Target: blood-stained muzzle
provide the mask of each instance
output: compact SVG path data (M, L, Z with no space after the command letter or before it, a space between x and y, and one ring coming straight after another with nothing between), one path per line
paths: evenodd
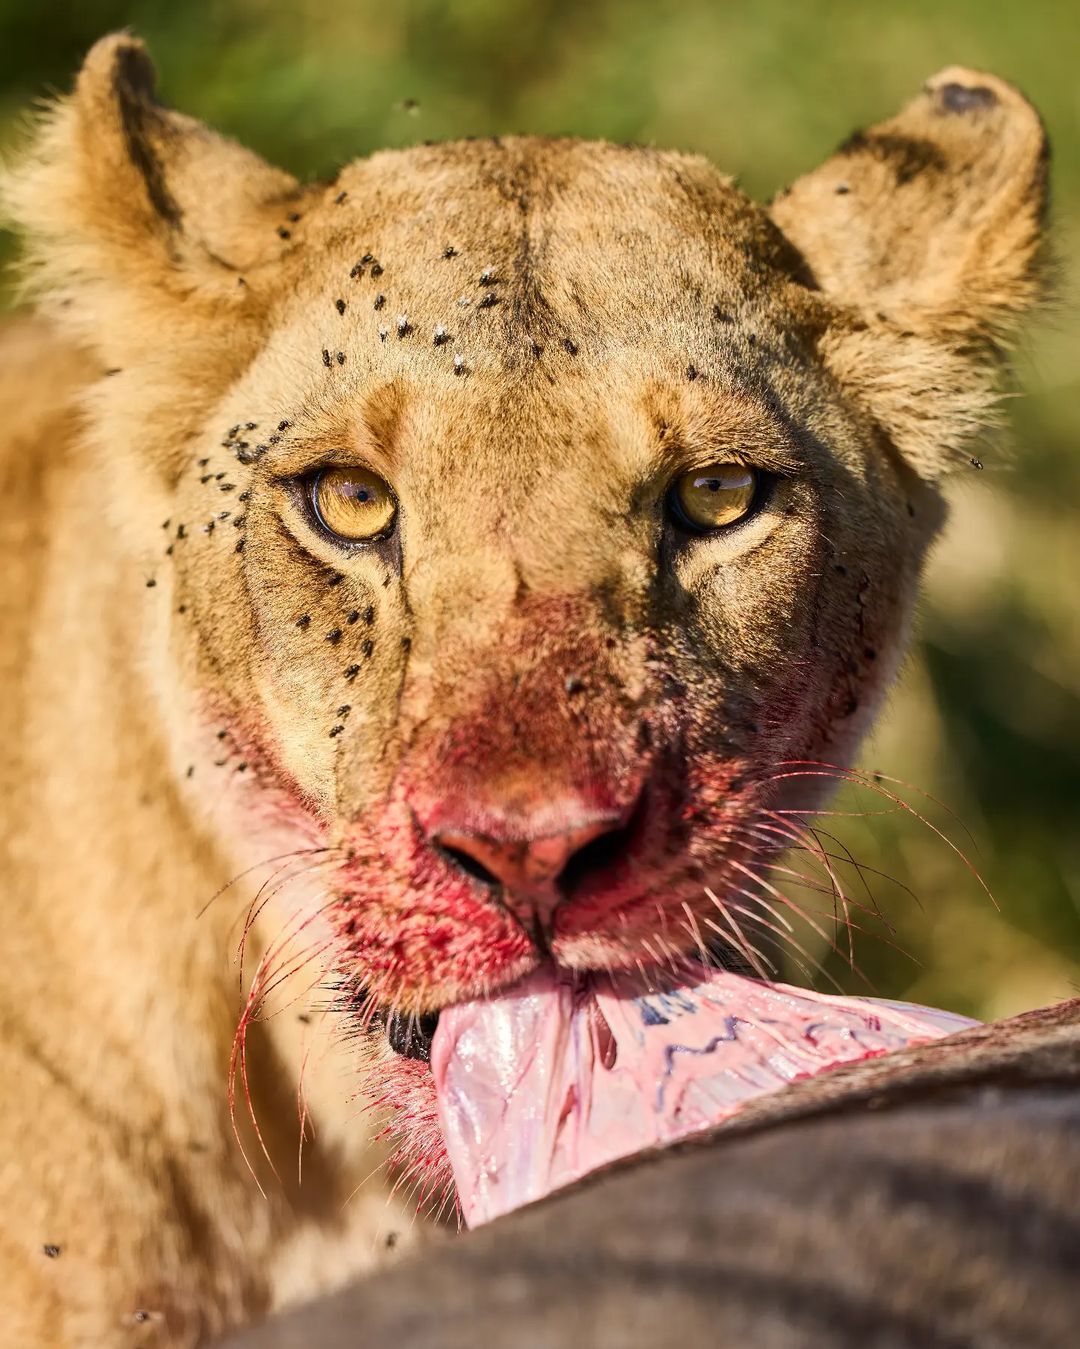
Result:
M490 901L511 911L545 949L550 941L555 910L569 899L568 884L581 888L591 874L613 866L631 844L654 759L654 740L633 645L615 638L605 640L582 626L580 609L568 624L569 601L533 602L496 649L472 654L471 667L488 670L481 690L454 716L440 709L461 706L468 676L455 663L427 695L427 715L403 758L397 780L425 846L487 891Z

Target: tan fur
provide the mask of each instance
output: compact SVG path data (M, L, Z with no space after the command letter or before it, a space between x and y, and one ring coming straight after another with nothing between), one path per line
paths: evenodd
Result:
M399 786L522 803L540 780L553 800L588 770L621 785L657 762L640 729L683 747L698 809L732 823L722 839L694 823L683 842L689 866L723 868L752 795L755 810L783 759L850 756L899 661L922 560L943 513L937 485L987 411L1003 328L1036 297L1045 143L1035 112L1006 84L968 71L946 71L899 117L833 158L765 212L698 158L596 144L526 139L419 148L351 164L334 184L305 187L153 100L151 68L135 39L104 40L4 184L5 207L26 236L29 285L42 316L9 325L0 347L0 445L5 483L5 910L0 1025L0 1277L5 1345L193 1345L368 1264L398 1220L351 1079L317 978L366 978L386 1002L421 1011L510 977L536 957L501 912L472 927L394 868L388 803ZM292 923L294 956L316 954L248 1043L254 1110L280 1174L262 1197L231 1134L226 1085L241 992L233 957L245 912L269 864L207 903L244 869L298 849L341 845L338 872L311 872L260 910L246 947L247 968L281 969L280 934ZM398 548L344 554L305 518L292 482L329 456L378 467L403 503ZM769 505L737 534L674 541L660 510L672 474L733 452L779 476ZM639 960L659 934L652 904L628 914L625 932L582 917L555 952L575 966ZM303 1074L313 1132L298 1186L295 1087ZM236 461L235 441L265 442L289 423L253 467ZM437 928L462 955L426 965ZM499 943L519 953L482 973ZM349 276L368 252L385 270ZM362 952L348 913L369 925ZM361 910L354 891L379 883Z

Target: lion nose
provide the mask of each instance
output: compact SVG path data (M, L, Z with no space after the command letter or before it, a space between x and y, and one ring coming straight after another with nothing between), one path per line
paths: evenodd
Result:
M620 812L575 823L557 831L531 837L511 831L494 835L452 828L445 824L431 836L431 843L473 876L489 886L502 889L504 902L522 917L528 911L546 925L554 908L562 897L557 881L570 868L576 875L589 869L599 841L616 835L623 829L624 817Z

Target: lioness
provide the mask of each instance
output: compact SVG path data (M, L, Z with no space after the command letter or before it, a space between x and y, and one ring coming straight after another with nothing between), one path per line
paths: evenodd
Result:
M305 186L153 99L153 71L138 40L104 39L3 184L7 214L23 233L38 316L14 321L2 336L6 684L0 1257L5 1345L195 1345L374 1262L411 1210L386 1177L377 1123L355 1101L363 1056L368 1094L391 1104L403 1155L428 1186L441 1180L424 1059L433 1017L448 1002L502 987L539 962L647 969L706 939L751 959L764 871L828 781L791 763L847 764L900 659L923 557L943 518L941 479L972 466L968 441L990 408L1004 335L1038 296L1047 153L1038 115L1003 81L957 68L941 72L897 118L859 135L765 210L700 159L612 145L523 138L425 147L350 164L334 183Z

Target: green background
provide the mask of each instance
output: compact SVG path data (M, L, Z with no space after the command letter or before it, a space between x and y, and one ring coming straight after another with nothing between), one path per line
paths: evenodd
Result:
M951 532L935 554L915 651L862 763L922 787L953 809L926 804L928 818L957 842L993 892L997 909L965 865L932 831L904 811L824 821L862 861L901 883L867 878L893 935L874 919L857 945L859 963L876 992L947 1005L979 1016L1000 1016L1080 991L1080 543L1080 333L1074 265L1080 251L1080 18L1076 0L934 0L904 4L760 0L750 4L535 0L518 7L499 0L297 0L84 1L67 6L0 0L0 134L10 144L26 106L44 93L66 89L84 50L102 33L129 25L150 42L166 100L217 125L301 176L325 176L354 155L428 138L525 131L627 139L702 151L762 198L828 154L850 130L892 113L936 69L952 62L989 69L1019 83L1044 112L1054 146L1055 227L1062 268L1061 301L1017 355L1024 396L1009 402L1010 433L979 450L990 471L955 484ZM864 987L812 933L806 938L847 990ZM839 811L880 810L873 793L843 789ZM857 899L861 893L849 867L845 883Z

